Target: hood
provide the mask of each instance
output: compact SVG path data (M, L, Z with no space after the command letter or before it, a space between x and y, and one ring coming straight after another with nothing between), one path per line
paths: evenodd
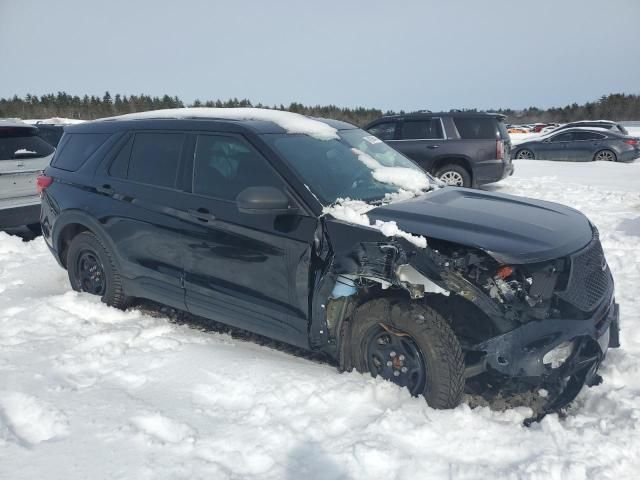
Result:
M566 256L584 247L593 238L593 231L587 218L575 209L554 203L509 195L452 187L446 187L417 198L378 207L367 213L371 220L395 221L401 230L418 235L452 242L484 250L502 262L518 264L541 262Z

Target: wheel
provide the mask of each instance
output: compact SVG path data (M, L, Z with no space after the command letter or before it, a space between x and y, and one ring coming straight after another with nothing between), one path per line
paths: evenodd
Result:
M100 296L103 302L111 306L122 309L126 308L128 300L124 293L121 277L116 267L111 254L95 235L90 232L82 232L72 239L68 251L66 265L71 286L75 290Z
M362 373L369 373L375 377L379 376L409 390L413 396L423 395L430 406L434 408L453 408L461 402L464 386L464 362L461 347L454 333L442 316L427 306L400 300L386 299L377 299L368 302L359 307L354 316L350 342L351 354L355 369Z
M465 168L456 164L447 164L436 171L435 176L448 185L462 187L471 187L471 176Z
M523 149L518 151L515 157L517 159L531 160L535 158L535 157L534 153L530 150L526 149Z
M615 162L617 159L616 155L613 151L609 150L601 150L596 153L594 157L594 161L606 161Z

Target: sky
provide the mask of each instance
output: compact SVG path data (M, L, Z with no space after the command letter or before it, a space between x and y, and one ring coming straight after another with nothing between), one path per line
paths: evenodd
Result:
M269 105L296 101L305 104L332 104L348 107L361 106L395 110L470 108L513 108L562 106L594 100L607 93L640 93L640 0L367 0L232 0L183 0L176 2L141 0L0 0L0 97L63 91L74 95L114 93L180 96L183 101L242 98Z

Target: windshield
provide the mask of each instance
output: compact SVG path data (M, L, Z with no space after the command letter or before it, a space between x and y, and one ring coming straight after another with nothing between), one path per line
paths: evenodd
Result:
M360 200L371 203L383 200L390 195L408 192L416 194L431 188L436 182L414 163L377 138L360 129L338 131L340 139L320 140L306 135L276 134L266 134L262 136L284 159L298 174L306 185L324 205L330 205L341 199Z

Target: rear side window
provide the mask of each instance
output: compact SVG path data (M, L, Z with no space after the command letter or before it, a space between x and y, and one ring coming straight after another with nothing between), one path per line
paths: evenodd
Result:
M179 164L186 138L186 134L157 132L159 133L137 133L133 142L128 169L127 179L142 183L172 188L176 186Z
M501 138L498 122L496 118L488 117L454 117L453 120L461 139L490 139L495 140Z
M595 132L574 132L573 135L573 140L600 140L606 138L605 135L600 134Z
M439 118L431 118L433 119L403 121L400 138L405 140L412 139L442 139L443 137L442 125Z
M199 135L197 141L194 160L193 193L226 200L234 201L239 193L247 187L258 186L271 186L282 189L282 182L272 169L267 160L242 139L234 137L211 135Z
M74 133L67 135L61 149L56 155L53 164L54 167L69 171L75 171L86 162L86 161L107 139L111 134Z
M24 159L33 158L40 158L48 156L54 152L54 148L40 137L33 135L10 135L0 131L0 160Z
M551 142L565 142L572 141L574 138L574 133L570 132L566 133L563 133L555 136L550 139Z
M395 122L379 123L367 130L378 138L382 140L392 140L395 138L396 124Z

